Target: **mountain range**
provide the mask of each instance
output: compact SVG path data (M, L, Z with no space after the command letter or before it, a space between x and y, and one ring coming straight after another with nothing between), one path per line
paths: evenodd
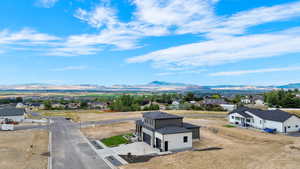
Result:
M73 85L58 85L48 84L36 83L32 84L12 85L0 85L0 90L72 90L101 91L185 91L206 90L263 90L286 89L293 89L297 88L300 89L300 83L296 83L278 86L260 86L238 85L223 85L207 86L203 86L192 84L178 83L174 83L162 81L153 81L149 83L142 85L114 85L110 86L94 85L89 84Z

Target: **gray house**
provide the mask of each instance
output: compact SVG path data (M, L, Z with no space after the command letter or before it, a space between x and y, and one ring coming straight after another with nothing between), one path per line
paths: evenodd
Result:
M159 149L161 151L176 151L181 150L188 149L192 148L192 139L200 139L199 129L200 127L195 125L183 122L183 117L175 115L162 112L145 112L143 116L142 120L136 121L136 134L139 140L144 142L155 148Z
M0 123L4 122L5 120L9 120L17 122L22 122L25 118L25 113L26 113L25 109L15 108L0 108Z

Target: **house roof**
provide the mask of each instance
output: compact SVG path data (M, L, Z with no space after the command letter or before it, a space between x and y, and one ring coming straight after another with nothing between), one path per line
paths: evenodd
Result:
M202 103L207 104L227 104L227 102L223 99L206 99L202 101L204 102Z
M152 120L161 119L174 119L183 118L183 117L171 114L165 113L166 112L162 112L156 111L158 112L147 112L143 113L143 117L145 118L154 119Z
M239 107L241 108L236 109L229 113L229 114L236 113L237 113L246 118L251 118L253 117L244 111L246 111L251 108L243 107Z
M156 130L156 132L163 134L172 134L183 133L192 132L192 131L183 127L169 126L171 127L167 127L161 128Z
M231 113L235 113L236 112L242 115L243 114L248 114L250 116L247 112L249 112L265 120L275 121L279 122L283 122L290 118L293 115L289 113L278 109L274 110L265 110L255 109L243 107L241 107L231 112Z
M0 116L20 116L25 114L25 109L13 108L0 108Z
M195 125L188 123L183 122L182 124L184 128L190 129L195 128L200 128L200 126Z

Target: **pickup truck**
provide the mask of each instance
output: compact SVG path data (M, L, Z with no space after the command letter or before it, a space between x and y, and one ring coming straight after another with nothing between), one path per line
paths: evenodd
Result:
M0 126L0 130L7 131L13 131L14 129L14 125L12 124L1 124Z

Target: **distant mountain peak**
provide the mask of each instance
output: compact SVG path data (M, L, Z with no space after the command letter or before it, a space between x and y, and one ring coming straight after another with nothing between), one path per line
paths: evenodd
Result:
M287 89L291 89L296 88L300 89L300 83L293 83L289 84L280 86L278 86L278 88Z
M174 83L162 81L153 81L148 84L148 85L163 86L189 86L187 84L181 83Z

